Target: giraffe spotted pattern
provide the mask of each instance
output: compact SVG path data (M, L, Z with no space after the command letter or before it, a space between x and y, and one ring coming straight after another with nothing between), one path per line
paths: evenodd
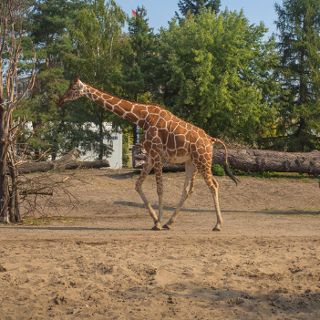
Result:
M220 209L218 193L219 187L211 172L213 147L214 142L222 144L225 149L225 169L230 178L236 183L238 181L229 170L227 160L227 150L225 144L220 140L207 135L205 131L179 118L163 108L157 105L147 105L128 101L98 90L76 78L59 101L59 106L68 101L72 101L84 96L96 103L105 109L134 124L142 128L144 132L142 143L147 155L147 159L136 183L136 190L140 195L154 223L153 230L170 229L175 221L185 201L193 190L194 179L197 173L201 173L212 194L216 210L217 222L213 230L220 231L223 222ZM176 209L167 223L162 226L163 204L163 193L162 170L164 163L185 163L186 177L181 197ZM142 185L146 177L153 168L155 172L157 190L159 201L159 213L157 214L146 197L142 189Z

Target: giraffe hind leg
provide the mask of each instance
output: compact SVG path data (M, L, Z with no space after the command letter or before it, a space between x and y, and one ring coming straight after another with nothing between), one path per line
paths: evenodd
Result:
M220 208L218 193L218 187L219 189L218 183L214 178L212 175L211 171L211 167L209 167L205 169L203 173L204 179L206 183L212 194L214 202L216 212L217 220L215 227L214 226L213 231L221 231L223 221Z
M163 214L163 188L162 169L163 165L160 159L158 159L155 163L154 168L156 181L158 198L159 214L158 213L157 223L156 221L154 228L153 226L153 230L162 230L161 221Z

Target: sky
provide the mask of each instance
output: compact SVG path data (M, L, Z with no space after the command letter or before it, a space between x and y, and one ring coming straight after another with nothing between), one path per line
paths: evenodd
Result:
M251 23L258 24L262 21L269 30L269 34L276 32L276 28L274 22L277 18L274 7L275 3L281 3L281 0L221 0L221 11L227 7L230 11L239 11L243 9L245 15ZM131 14L131 10L143 5L147 9L150 26L156 31L161 27L165 27L168 25L168 21L174 16L175 11L178 11L178 5L179 0L115 0L126 13Z

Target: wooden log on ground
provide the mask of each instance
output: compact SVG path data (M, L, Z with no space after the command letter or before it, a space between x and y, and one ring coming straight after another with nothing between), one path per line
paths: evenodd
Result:
M320 151L315 151L306 153L302 153L281 152L265 150L249 149L232 149L227 151L229 155L228 159L230 164L233 168L248 172L285 172L306 173L314 175L320 175ZM214 163L224 164L224 152L222 149L214 150Z
M307 173L313 175L320 175L320 152L316 151L305 153L280 152L276 151L252 149L228 149L228 161L232 168L247 172L284 172ZM213 158L213 163L224 165L225 153L223 149L214 149ZM173 165L169 164L164 166L164 171L170 172L183 171L184 169L184 165Z
M51 162L43 161L36 162L32 161L23 163L18 166L18 173L23 174L37 172L45 172L53 170L60 170L69 169L67 170L82 168L96 168L109 167L110 165L107 160L97 160L93 161L71 161L67 163L56 162L54 161Z

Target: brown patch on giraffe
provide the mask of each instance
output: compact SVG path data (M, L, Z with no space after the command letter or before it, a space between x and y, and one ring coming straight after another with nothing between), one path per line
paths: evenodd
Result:
M108 100L108 103L112 98L113 97L107 94L102 94L102 98L105 100Z
M143 128L145 123L146 122L142 119L138 121L137 124L140 128Z
M155 127L149 127L149 128L146 133L146 136L148 140L150 140L155 136L157 135L158 131L159 130Z
M175 135L175 144L177 149L183 147L185 143L185 139L184 135L178 134L180 135Z
M156 124L157 127L161 129L164 128L166 128L166 122L161 116L158 120L158 122Z
M167 149L166 152L169 157L175 157L176 155L176 150Z
M113 112L118 115L121 116L124 114L124 110L118 106L116 104L113 109Z
M184 130L185 133L187 126L187 125L185 121L181 120L179 124Z
M199 137L198 133L194 132L195 131L192 131L188 132L186 137L189 142L192 143L196 143Z
M139 119L137 116L132 113L127 113L124 118L125 119L132 123L137 123Z
M158 132L159 137L160 137L163 144L166 145L167 143L168 136L169 134L167 130L165 129L159 129Z
M105 105L105 101L102 97L98 96L93 100L96 100L94 101L100 105L104 106Z
M154 126L157 122L159 118L159 116L155 114L150 114L146 117L146 121L150 124L148 125Z
M152 144L151 141L147 140L146 139L143 143L143 145L144 149L148 152L151 148Z
M175 143L175 137L174 133L169 133L168 141L167 144L167 148L174 149L176 148Z
M148 111L149 113L153 113L159 116L160 112L161 112L161 110L158 106L152 105L148 105Z
M174 130L174 132L176 135L183 134L185 133L185 129L179 124Z
M168 112L164 110L161 110L159 115L164 118L166 118L168 114Z
M175 121L170 121L167 125L168 131L173 132L174 132L174 130L178 127L179 123Z
M147 117L148 113L146 106L145 106L134 104L132 110L130 111L141 119L145 119Z
M151 148L150 152L149 153L153 159L157 158L159 155L159 154L156 150Z
M111 96L110 100L109 98L107 102L108 103L109 103L113 105L115 105L121 100L119 98Z
M179 148L177 151L176 155L178 156L176 157L182 157L186 155L188 153L186 149L182 148Z
M162 141L161 140L159 136L154 136L151 141L152 143L153 144L157 144L155 145L160 144L161 144Z
M207 153L210 153L211 155L212 151L212 147L209 143L208 145L206 145L205 149Z
M120 102L119 105L120 106L127 111L130 111L131 112L133 105L133 104L128 101L124 100Z

